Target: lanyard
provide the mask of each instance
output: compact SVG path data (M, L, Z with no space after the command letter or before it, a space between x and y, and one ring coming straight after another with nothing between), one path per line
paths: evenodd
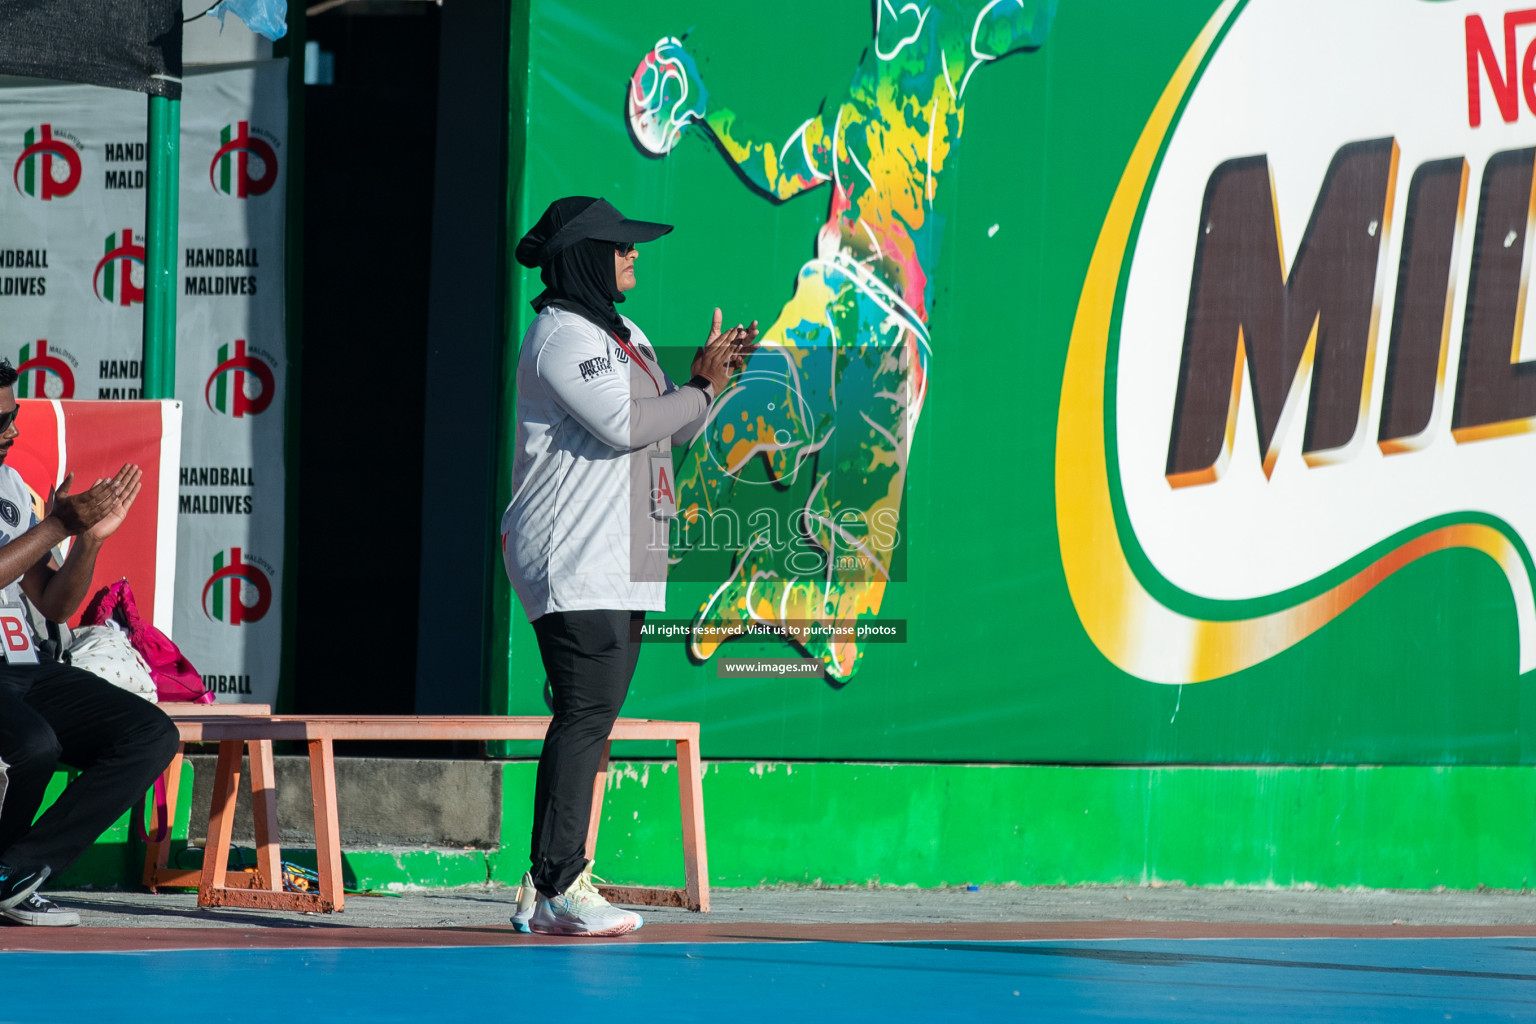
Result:
M657 389L658 396L663 395L663 389L649 370L637 351L629 346L622 337L615 332L612 332L614 338L631 359L637 363Z

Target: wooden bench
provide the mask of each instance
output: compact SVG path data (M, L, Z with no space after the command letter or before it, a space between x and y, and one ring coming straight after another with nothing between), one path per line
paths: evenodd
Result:
M173 871L166 867L169 842L151 848L146 857L145 884L151 887L197 886L199 905L328 912L345 908L333 745L338 740L542 740L550 721L548 717L484 716L277 716L224 711L242 705L182 706L172 713L183 742L218 742L219 748L202 871ZM596 778L585 854L591 860L595 852L612 741L675 741L680 796L685 887L598 886L603 896L617 903L681 907L707 913L709 896L698 723L619 718L611 733ZM316 893L284 892L277 827L273 741L306 742L310 763L318 884ZM256 872L229 872L227 868L242 755L250 747L252 805L257 848ZM168 813L174 814L174 789L167 785ZM179 754L168 782L180 775Z
M169 868L170 825L174 823L182 771L185 742L185 737L162 778L166 800L165 819L167 826L165 842L147 844L142 882L152 893L161 888L196 888L200 886L202 872ZM257 747L253 752L261 762L257 768L257 759L253 757L252 788L257 833L259 837L276 836L275 800L267 801L265 797L276 794L267 783L271 773L261 776L261 770L272 766L270 741L253 741ZM254 717L271 715L271 705L253 703L199 704L169 702L157 706L173 719L222 716ZM274 859L260 870L269 877L281 877L280 866L275 858L274 846Z

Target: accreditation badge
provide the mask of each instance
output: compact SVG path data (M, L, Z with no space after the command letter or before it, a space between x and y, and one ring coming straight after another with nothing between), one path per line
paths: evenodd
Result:
M14 606L0 606L0 651L6 663L12 665L24 664L35 665L39 662L26 612L23 608Z
M670 454L660 453L650 455L650 484L651 514L654 519L671 519L677 516L674 468Z

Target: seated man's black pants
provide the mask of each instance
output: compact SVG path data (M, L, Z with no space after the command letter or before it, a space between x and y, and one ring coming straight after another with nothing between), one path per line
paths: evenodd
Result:
M537 772L531 850L534 887L548 898L561 894L573 883L585 865L585 846L591 811L594 781L606 742L626 696L639 656L639 643L631 637L631 621L643 620L645 612L621 610L587 610L547 613L532 622L552 694L553 717L544 742Z
M152 703L73 666L53 663L32 666L0 666L0 759L8 763L8 783L0 813L0 864L15 868L51 868L55 876L66 870L98 837L140 799L174 757L180 740L174 722ZM33 824L49 782L60 762L82 772Z

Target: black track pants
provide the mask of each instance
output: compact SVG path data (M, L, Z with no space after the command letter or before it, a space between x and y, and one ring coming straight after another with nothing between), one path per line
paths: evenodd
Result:
M640 645L631 639L631 620L643 620L645 613L622 610L585 610L547 613L533 622L553 699L553 718L544 742L537 772L531 850L535 889L549 897L563 893L583 870L594 783L605 743L622 706L637 663Z
M157 706L78 668L50 662L35 666L0 665L0 758L8 763L8 784L0 814L0 864L18 868L50 867L56 876L62 872L128 809L134 806L175 755L179 741L176 725ZM52 774L61 762L82 772L33 825Z

